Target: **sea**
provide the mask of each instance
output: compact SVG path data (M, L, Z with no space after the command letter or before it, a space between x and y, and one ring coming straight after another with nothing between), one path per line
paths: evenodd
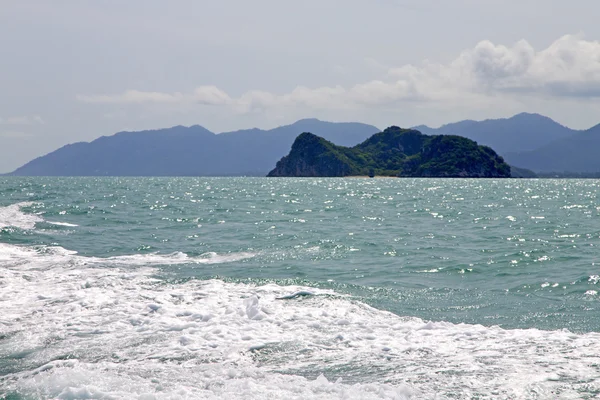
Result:
M568 179L256 178L100 178L0 177L0 399L593 399L600 395L600 181Z

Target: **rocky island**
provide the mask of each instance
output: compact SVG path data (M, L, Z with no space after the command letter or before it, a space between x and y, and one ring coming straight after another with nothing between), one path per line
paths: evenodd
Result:
M440 135L430 136L413 129L404 129L392 126L353 147L338 146L327 140L308 132L300 134L293 143L290 153L277 162L275 169L269 172L268 177L333 177L377 175L382 176L417 177L448 177L503 178L511 177L511 167L490 147L478 145L475 141L463 137L451 135Z

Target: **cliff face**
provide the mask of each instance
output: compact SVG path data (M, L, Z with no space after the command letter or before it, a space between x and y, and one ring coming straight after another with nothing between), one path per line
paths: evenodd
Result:
M355 175L367 175L373 172L378 175L391 176L424 177L488 177L493 178L510 177L510 167L488 146L480 146L472 140L456 136L426 136L417 131L390 127L384 131L374 135L362 143L351 148L337 146L326 140L310 133L304 133L297 137L289 154L280 160L268 176L314 177L319 176L335 177Z
M353 172L349 160L345 159L344 155L339 153L336 148L339 147L324 139L310 133L303 133L294 141L290 154L284 157L276 164L276 168L269 173L268 176L282 176L313 177L326 176L337 177L348 176Z

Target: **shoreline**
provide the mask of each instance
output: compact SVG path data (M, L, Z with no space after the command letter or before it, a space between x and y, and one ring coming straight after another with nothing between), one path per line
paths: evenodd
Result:
M367 175L359 175L357 176L346 176L343 178L363 178L372 179L391 178L398 178L395 176L375 176L371 177Z

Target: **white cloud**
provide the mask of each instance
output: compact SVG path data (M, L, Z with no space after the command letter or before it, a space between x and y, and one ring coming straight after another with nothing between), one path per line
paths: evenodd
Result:
M208 105L223 105L230 104L232 100L227 93L214 86L202 86L195 89L192 96L191 95L191 100L198 103Z
M124 104L159 103L173 103L181 101L184 96L180 93L173 93L173 94L157 92L148 92L136 90L128 90L123 93L118 95L78 95L77 98L80 101L90 103Z
M38 115L34 115L32 116L15 116L3 118L0 117L0 125L40 125L45 123L43 119Z
M486 84L497 82L514 77L518 77L522 76L527 72L535 58L535 51L531 45L523 39L510 48L502 45L495 45L489 41L483 41L477 44L474 49L465 51L451 64L450 68L459 69L465 68L472 73L472 77L479 83Z
M537 52L526 41L522 40L510 48L487 41L480 42L474 49L464 51L447 69L467 72L461 79L474 91L511 92L528 93L536 95L562 97L600 97L600 42L585 40L582 35L566 35L557 40L544 50Z
M179 92L169 93L151 91L127 90L121 94L113 95L78 95L77 99L82 102L91 103L118 104L132 104L155 103L198 103L206 105L223 105L231 103L229 96L223 91L214 86L200 86L189 94L184 94Z
M299 107L314 109L336 109L393 108L405 102L462 104L476 107L497 96L517 96L523 93L535 96L565 98L600 97L600 42L587 40L581 35L567 35L558 39L547 48L537 52L527 41L522 40L511 46L498 45L486 40L480 42L475 46L462 52L450 63L442 64L426 61L418 65L406 65L389 69L386 75L381 78L347 88L340 86L327 86L315 88L299 86L287 94L276 94L258 90L248 91L236 99L214 86L201 86L189 93L171 93L128 90L118 95L81 95L76 97L83 102L117 104L171 103L176 104L195 104L230 107L238 113L263 112L272 109Z
M0 137L7 138L17 138L15 139L22 138L26 138L34 136L33 134L17 131L0 131Z

